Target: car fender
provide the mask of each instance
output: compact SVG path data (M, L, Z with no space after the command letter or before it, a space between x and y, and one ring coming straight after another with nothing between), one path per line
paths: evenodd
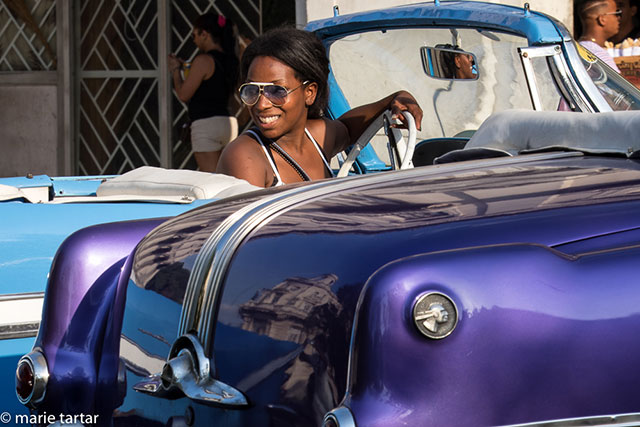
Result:
M127 256L148 232L161 223L161 219L103 224L85 228L74 233L63 242L54 259L49 277L43 310L42 322L34 348L42 352L46 360L49 374L45 398L41 408L46 411L47 407L63 408L63 414L78 414L93 411L95 389L100 362L94 356L102 353L106 334L111 335L113 331L106 323L117 323L117 316L122 316L122 306L118 310L114 304L124 304L124 298L116 299L118 282ZM64 373L74 371L74 384L71 388ZM106 358L115 351L104 348Z
M538 244L502 244L412 256L387 264L370 277L362 291L357 307L350 352L349 378L344 406L349 407L358 425L377 426L410 425L506 425L528 421L567 418L588 414L617 414L634 412L640 402L634 390L640 378L633 355L639 352L640 312L637 302L637 260L640 255L639 245L571 256ZM448 335L439 339L431 339L420 333L414 318L414 307L421 297L433 293L446 296L457 308L457 325Z

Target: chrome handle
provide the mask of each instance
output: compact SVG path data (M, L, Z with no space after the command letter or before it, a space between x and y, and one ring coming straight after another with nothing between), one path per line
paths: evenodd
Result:
M240 408L248 406L248 401L242 392L211 377L210 372L209 360L204 356L204 352L196 337L189 334L178 338L172 347L168 359L163 368L162 373L151 376L133 386L134 390L162 398L172 399L184 396L201 403L230 408Z

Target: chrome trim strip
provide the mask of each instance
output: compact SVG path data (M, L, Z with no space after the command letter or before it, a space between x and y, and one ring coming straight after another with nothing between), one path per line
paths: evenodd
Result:
M560 80L560 89L565 97L571 98L576 103L578 108L583 112L595 112L593 107L580 89L572 75L564 56L562 55L560 50L559 54L552 57L554 67L552 69L557 80Z
M566 54L569 60L569 64L577 64L577 66L571 68L577 79L577 83L582 89L582 91L595 107L593 111L602 112L614 111L604 99L595 85L589 76L586 70L582 64L582 61L573 41L570 42L565 42L564 45Z
M545 51L542 55L536 55L536 49L546 49L546 46L541 48L518 48L518 52L521 60L530 96L534 110L539 111L543 110L540 98L534 71L530 58L540 56L549 56Z
M544 153L484 160L480 165L476 162L453 163L422 168L349 177L343 179L321 181L275 194L247 205L225 219L209 237L198 254L189 278L179 326L178 337L195 330L207 356L212 357L210 351L213 335L216 301L221 290L224 277L235 251L246 237L279 214L297 205L344 190L352 190L383 182L388 183L419 176L424 177L469 170L506 165L520 164L549 159L580 157L582 153ZM215 364L212 362L212 371L214 375Z
M44 292L34 292L30 293L22 293L8 294L4 294L0 295L0 302L11 300L12 301L16 300L31 299L44 298Z
M504 426L502 427L530 427L537 426L546 427L597 426L604 426L627 427L638 426L640 423L640 413L631 413L629 414L624 414L599 416L576 418L571 418L520 424Z
M40 323L44 298L44 292L38 292L36 293L12 294L0 295L0 340L23 338L36 336Z
M23 323L7 325L0 325L0 341L4 340L21 338L36 337L40 326L40 322L36 322L32 323Z

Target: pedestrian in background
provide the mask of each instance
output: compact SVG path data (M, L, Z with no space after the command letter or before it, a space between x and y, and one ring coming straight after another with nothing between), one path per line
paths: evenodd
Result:
M610 38L617 34L619 29L621 11L617 9L616 4L614 0L584 0L578 7L578 12L582 26L582 34L578 40L581 45L597 56L614 70L620 72L613 59L605 49L605 42Z
M638 0L616 0L617 9L621 11L620 26L618 33L608 40L616 44L620 43L628 38L635 39L633 40L640 38L640 22L637 15L638 9Z
M180 71L186 61L173 55L169 55L168 64L176 94L181 101L187 103L189 116L191 123L191 143L199 171L215 172L220 154L224 146L238 135L238 124L236 118L229 113L228 104L237 83L238 69L238 60L235 52L236 38L234 26L230 19L215 13L207 13L197 18L193 26L193 42L201 52L193 60L189 70L183 78Z

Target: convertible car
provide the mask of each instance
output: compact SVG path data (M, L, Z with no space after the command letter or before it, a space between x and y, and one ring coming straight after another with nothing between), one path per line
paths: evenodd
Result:
M0 396L5 403L1 409L13 414L26 413L25 408L14 399L14 369L19 358L33 346L40 321L47 277L55 252L66 237L78 230L94 224L126 220L174 216L219 198L254 189L248 183L228 177L213 179L210 174L184 170L164 170L159 168L143 167L120 176L82 177L51 177L40 175L11 178L0 178L0 241L2 245L2 257L0 261Z
M571 40L568 31L553 19L527 9L473 2L434 3L331 18L308 25L325 43L332 64L330 116L338 116L352 105L372 101L398 89L410 89L426 112L421 129L400 137L382 115L350 152L340 171L349 177L244 193L197 208L169 220L152 219L96 225L75 232L60 246L50 271L40 328L33 350L22 358L16 370L17 398L31 410L34 423L77 422L107 425L438 425L513 425L525 423L633 423L640 404L631 389L635 379L632 338L639 327L632 270L640 245L638 127L640 95L635 88ZM461 57L470 69L458 71Z

